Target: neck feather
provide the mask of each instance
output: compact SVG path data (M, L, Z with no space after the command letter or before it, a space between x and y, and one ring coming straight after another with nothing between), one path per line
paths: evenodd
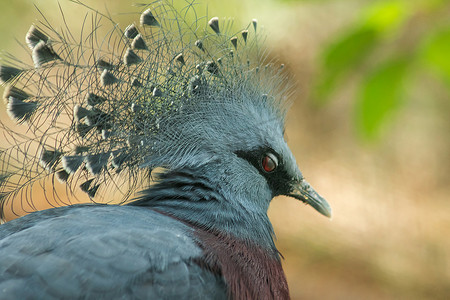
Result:
M233 236L239 239L259 246L271 251L276 251L273 239L273 229L264 207L259 210L254 208L249 209L239 201L235 199L225 199L215 185L206 178L199 176L192 171L186 170L181 171L171 171L160 175L159 181L145 190L137 200L128 204L135 206L144 206L152 208L200 228Z

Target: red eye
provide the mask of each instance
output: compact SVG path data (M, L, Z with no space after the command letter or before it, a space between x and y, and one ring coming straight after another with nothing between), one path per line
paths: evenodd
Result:
M262 166L264 171L269 173L275 170L278 165L278 161L277 157L273 154L272 153L268 153L263 157L262 162Z

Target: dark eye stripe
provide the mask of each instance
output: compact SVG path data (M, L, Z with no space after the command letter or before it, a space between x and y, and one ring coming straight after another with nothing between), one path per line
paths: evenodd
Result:
M236 155L246 160L258 170L261 175L266 179L268 184L272 191L274 196L287 194L291 191L291 187L290 183L292 175L288 174L285 168L284 169L282 158L276 154L273 150L267 147L263 147L252 151L235 151ZM267 169L264 166L266 160L266 165ZM271 169L274 165L276 167ZM268 170L273 170L269 172ZM270 164L272 167L269 167Z

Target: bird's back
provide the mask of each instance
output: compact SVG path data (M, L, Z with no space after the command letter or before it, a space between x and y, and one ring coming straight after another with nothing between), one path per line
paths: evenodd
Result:
M223 279L203 268L197 263L202 255L202 250L195 240L193 228L153 210L130 206L88 205L77 205L33 213L0 226L0 299L165 299L219 299L226 298L226 291Z

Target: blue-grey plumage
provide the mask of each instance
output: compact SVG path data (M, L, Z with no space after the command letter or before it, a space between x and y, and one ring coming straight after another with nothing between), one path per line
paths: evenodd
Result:
M103 41L114 41L114 51L102 49L95 33L75 44L64 38L70 35L44 31L32 25L25 39L32 51L33 66L0 66L0 80L9 85L4 96L13 119L29 127L32 137L19 135L2 125L16 142L0 153L3 164L0 176L0 198L3 210L16 201L32 202L27 193L37 180L57 177L72 190L79 188L95 201L107 190L113 188L121 193L127 205L77 205L34 213L0 226L0 293L15 295L20 298L36 295L41 298L106 298L119 294L126 298L213 298L230 297L240 299L288 298L288 290L267 212L271 200L278 195L292 196L308 204L326 216L332 215L328 203L314 191L304 179L284 138L284 123L286 108L283 97L283 78L280 68L268 63L255 38L257 27L256 19L243 31L234 33L217 18L198 18L189 26L180 18L197 17L190 2L181 15L169 1L157 1L141 14L140 26L130 25L122 31L116 26ZM28 152L31 144L39 148L38 155ZM129 200L139 186L141 193ZM155 183L150 184L150 174L154 175ZM156 168L162 168L156 175L151 172ZM199 29L202 21L208 30Z
M195 242L192 228L171 218L151 210L128 206L86 205L78 205L37 212L2 225L0 232L0 299L195 299L226 299L224 282L218 277L201 269L193 260L202 256L202 251Z

